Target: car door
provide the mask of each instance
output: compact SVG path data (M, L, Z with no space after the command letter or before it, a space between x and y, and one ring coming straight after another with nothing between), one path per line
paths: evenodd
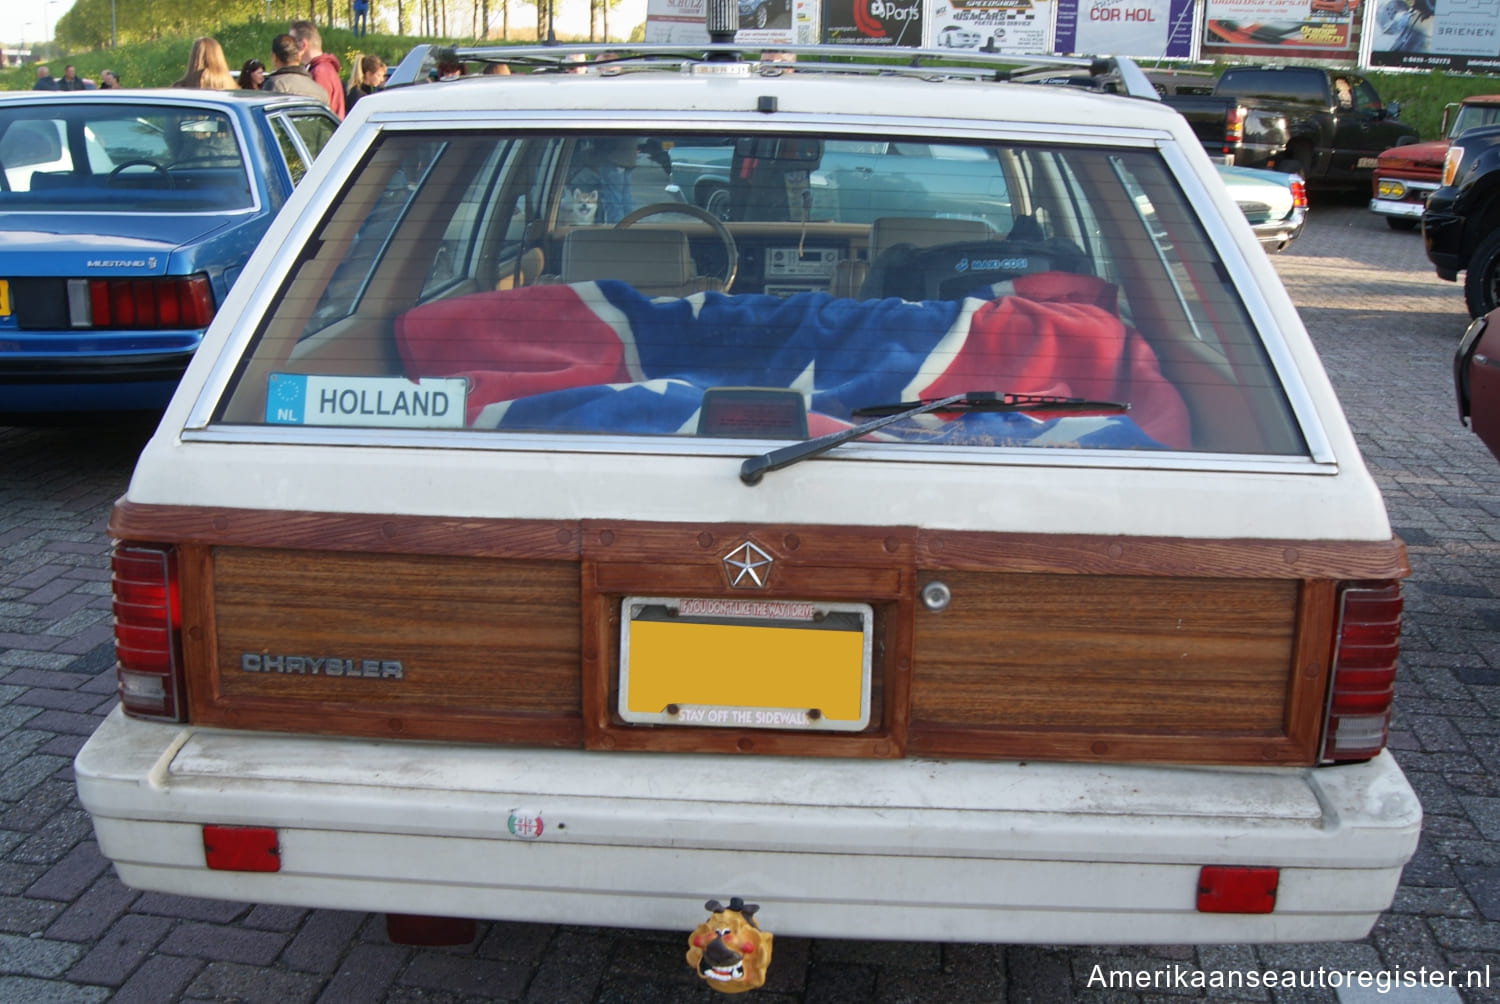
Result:
M1395 119L1389 118L1375 89L1369 82L1352 74L1343 74L1349 88L1349 103L1337 102L1335 109L1335 149L1331 173L1341 177L1365 176L1375 165L1375 159L1379 153L1397 145L1407 133Z
M1467 418L1475 433L1496 457L1500 459L1500 310L1473 321L1461 342L1455 357L1455 378L1461 419Z
M301 181L312 162L331 137L339 122L330 112L309 107L278 112L270 117L270 123L293 187Z

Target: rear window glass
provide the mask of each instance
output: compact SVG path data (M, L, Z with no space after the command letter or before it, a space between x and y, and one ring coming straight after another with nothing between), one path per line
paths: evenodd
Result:
M1329 99L1325 76L1321 71L1303 72L1283 70L1242 69L1225 71L1214 92L1220 96L1262 98L1327 107Z
M1306 450L1274 370L1216 251L1158 153L1149 149L943 142L888 136L699 133L657 134L385 133L346 184L285 280L215 414L220 423L463 431L510 443L543 434L559 449L609 436L653 437L687 451L711 439L802 439L864 423L919 401L970 394L970 403L898 420L868 434L885 445L976 451L1040 448L1304 455Z
M29 105L0 109L0 164L6 185L0 187L0 211L135 211L156 213L217 211L249 208L254 201L239 137L229 116L215 110L66 102L53 105Z

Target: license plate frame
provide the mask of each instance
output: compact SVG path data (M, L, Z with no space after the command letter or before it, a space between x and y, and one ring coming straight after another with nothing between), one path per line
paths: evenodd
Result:
M834 601L715 599L627 595L621 602L619 691L616 711L626 723L794 731L855 732L867 729L870 720L874 609L869 603Z

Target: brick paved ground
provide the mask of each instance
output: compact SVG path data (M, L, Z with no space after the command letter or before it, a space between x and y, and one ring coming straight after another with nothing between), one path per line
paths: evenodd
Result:
M762 1002L1178 1001L1193 991L1143 995L1088 987L1096 963L1105 969L1294 970L1314 979L1319 970L1490 969L1493 990L1428 990L1401 996L1327 989L1220 993L1218 999L1261 1001L1500 1001L1500 466L1455 419L1451 389L1451 350L1466 322L1460 290L1433 277L1416 235L1394 233L1359 207L1318 207L1303 241L1274 260L1302 308L1411 554L1405 653L1393 745L1427 812L1424 838L1390 911L1367 940L1351 944L1090 949L913 944L778 939L770 983L753 997ZM0 1003L238 1001L272 1004L311 1002L662 1002L716 1000L682 965L683 932L659 933L501 923L481 925L475 944L462 949L410 949L390 945L376 916L195 900L126 890L102 860L72 790L69 759L113 701L104 523L109 503L123 491L133 457L150 430L116 422L100 429L0 430Z

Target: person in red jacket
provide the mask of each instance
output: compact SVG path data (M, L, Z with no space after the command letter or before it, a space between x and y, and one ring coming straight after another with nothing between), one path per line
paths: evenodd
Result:
M297 20L290 24L287 32L297 40L302 64L313 78L328 94L330 108L340 120L344 117L346 109L346 99L341 65L337 57L322 51L320 31L311 20Z

